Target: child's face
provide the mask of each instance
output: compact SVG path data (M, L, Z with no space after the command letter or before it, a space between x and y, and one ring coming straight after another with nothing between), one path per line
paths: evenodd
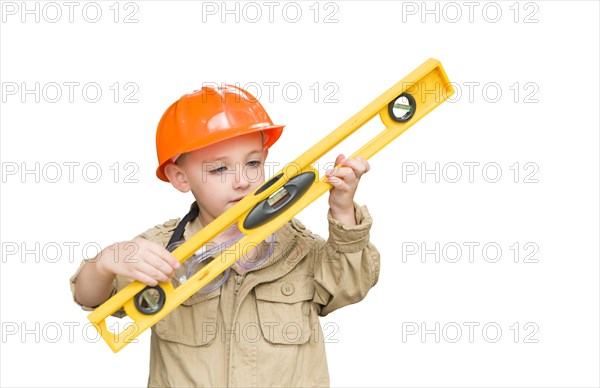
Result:
M268 152L264 147L261 134L257 132L226 140L186 154L175 164L167 166L165 170L172 184L180 191L186 192L191 190L199 206L199 217L202 224L206 225L216 218L242 198L250 193L264 182L264 165Z

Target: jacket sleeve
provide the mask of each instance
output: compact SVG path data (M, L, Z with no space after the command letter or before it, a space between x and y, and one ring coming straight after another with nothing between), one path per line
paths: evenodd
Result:
M314 269L315 291L314 302L321 305L320 315L324 316L341 307L361 301L367 293L378 281L380 266L380 255L376 248L371 244L369 234L372 223L372 219L366 206L358 206L355 202L354 206L357 225L353 226L346 226L333 218L330 211L328 212L329 232L329 237L327 241L321 240L316 257Z
M141 238L153 241L164 246L168 241L173 229L177 224L179 220L175 219L176 220L170 220L161 225L158 225L135 237L136 238ZM75 285L78 279L78 276L86 261L82 260L78 269L70 278L70 287L73 299L73 301L86 311L94 311L98 306L85 306L78 303L75 297ZM131 279L119 276L116 276L114 280L113 279L112 291L109 298L113 296L131 282ZM120 318L126 315L123 309L120 309L112 315Z
M86 306L81 304L76 300L75 295L75 285L78 279L79 274L86 262L86 260L82 260L76 272L71 276L70 281L70 287L72 295L73 301L78 305L85 311L91 311L95 310L99 306ZM131 280L117 275L113 281L112 291L109 298L113 296L124 287L131 282ZM120 318L124 317L126 315L123 309L121 309L116 312L113 315Z

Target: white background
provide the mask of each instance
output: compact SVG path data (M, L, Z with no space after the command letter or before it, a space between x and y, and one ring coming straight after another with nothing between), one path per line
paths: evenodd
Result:
M116 355L86 327L86 314L72 302L67 281L88 249L127 239L156 224L183 215L192 200L155 178L155 128L164 110L181 95L200 88L204 82L238 83L259 96L274 122L286 124L284 135L270 153L271 163L288 163L428 58L440 59L458 93L371 159L372 169L360 184L357 201L367 205L374 219L371 237L383 257L379 282L363 302L337 311L324 320L331 380L333 386L545 386L599 386L599 153L598 90L599 4L593 1L481 2L373 2L359 1L276 3L226 3L233 13L225 15L222 3L142 1L116 4L111 2L76 3L71 20L65 3L27 2L32 14L24 14L22 2L3 2L0 46L2 91L1 124L2 191L1 200L1 386L146 386L149 332ZM325 195L298 216L311 230L327 236ZM372 125L338 149L350 154L382 126ZM103 90L96 104L85 100L94 98L94 82ZM53 103L58 83L63 96ZM69 82L77 82L70 102ZM495 246L503 250L494 264ZM96 7L103 12L94 24Z

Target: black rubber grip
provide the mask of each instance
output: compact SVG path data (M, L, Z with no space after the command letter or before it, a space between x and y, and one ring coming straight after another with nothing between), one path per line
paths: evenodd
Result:
M141 313L145 315L152 315L160 311L164 307L166 300L166 296L164 290L159 286L146 286L143 290L138 293L134 298L134 304L137 310ZM156 290L158 294L158 298L156 302L156 306L152 306L144 305L145 301L143 295L146 291L151 290Z
M255 228L264 224L274 218L279 213L297 201L309 188L314 182L316 177L315 173L311 171L307 171L292 178L279 189L274 192L271 196L263 200L252 209L244 221L243 226L247 229ZM282 188L286 191L285 195L275 201L275 203L269 203L274 195L281 193ZM265 184L271 186L274 183L272 179ZM259 191L263 190L262 186ZM277 181L280 176L277 177Z
M401 123L409 121L414 115L416 111L417 105L415 99L411 94L404 92L393 100L388 104L388 113L392 120L396 121ZM409 111L400 117L397 116L394 112L394 106L396 101L402 97L406 97L410 107Z

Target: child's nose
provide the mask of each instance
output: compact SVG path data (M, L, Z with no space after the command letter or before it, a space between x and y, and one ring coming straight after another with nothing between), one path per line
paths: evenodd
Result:
M248 178L245 173L244 169L237 169L236 174L236 176L234 182L234 188L237 189L243 189L247 188L250 184L250 182Z

